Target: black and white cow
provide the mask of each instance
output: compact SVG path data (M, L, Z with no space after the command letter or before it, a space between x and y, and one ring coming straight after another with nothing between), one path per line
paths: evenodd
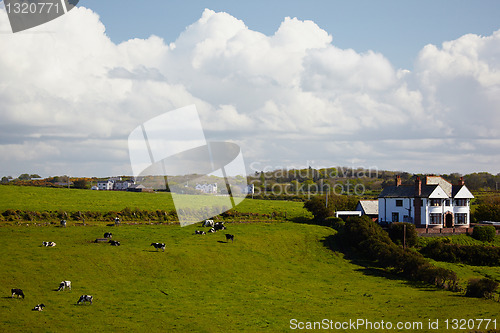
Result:
M25 296L22 290L17 288L13 288L12 290L11 288L11 295L12 293L11 297L13 298L15 294L18 297L16 298L22 297L24 300Z
M225 234L226 239L227 243L230 239L233 243L234 239L234 235L230 234Z
M62 281L59 286L58 290L56 291L65 290L65 288L69 288L70 291L71 289L71 281Z
M112 233L108 232L104 233L104 238L112 238Z
M117 217L115 219L115 224L116 226L120 225L120 219L121 218Z
M207 233L215 233L216 231L213 227L207 231L209 232Z
M113 246L120 246L120 242L118 241L113 240L109 240L108 244L109 243Z
M214 227L214 221L212 220L205 220L202 224L203 227Z
M43 309L45 306L43 303L41 304L39 304L35 306L32 310L33 311L43 311Z
M77 304L81 303L90 302L91 305L93 301L93 296L89 295L81 295L78 301L77 300Z
M43 241L42 244L43 246L48 247L52 247L56 246L56 243L54 242L48 241L50 242Z
M150 247L151 246L154 246L156 250L162 249L164 253L165 248L165 244L163 243L151 243Z
M203 235L207 234L203 231L195 230L195 234Z
M67 220L62 220L61 219L60 224L62 227L66 227L67 222L65 221Z
M226 228L223 223L224 222L216 222L214 226L215 231L222 230L226 229Z

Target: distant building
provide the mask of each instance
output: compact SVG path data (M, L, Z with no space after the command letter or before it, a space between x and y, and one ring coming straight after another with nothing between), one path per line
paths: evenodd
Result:
M124 180L126 181L121 180L121 177L112 177L107 180L97 182L97 189L100 190L112 190L125 191L131 186L135 183L131 180Z
M201 193L210 194L216 194L217 192L217 184L215 183L211 184L197 184L195 188L197 190L203 192Z
M241 188L241 192L243 195L254 194L254 186L253 184L249 184L245 186L242 186Z
M117 190L126 191L130 186L134 185L134 181L127 181L118 180L120 181L115 181L113 186L113 190Z
M401 180L398 175L396 178L396 185L387 187L380 193L378 200L378 211L379 223L404 222L414 223L416 227L433 228L469 227L470 223L470 200L474 197L465 185L462 177L458 185L453 185L439 176L426 176L424 182L417 176L414 185L401 185Z
M113 181L109 180L103 181L98 181L97 184L98 190L112 190L113 188Z

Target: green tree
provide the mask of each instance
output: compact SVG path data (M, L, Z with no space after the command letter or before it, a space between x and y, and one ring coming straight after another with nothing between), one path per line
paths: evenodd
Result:
M30 180L31 178L29 174L25 173L23 174L22 174L17 178L20 180Z
M78 179L74 181L73 182L73 187L77 189L84 189L88 188L88 183L86 179Z

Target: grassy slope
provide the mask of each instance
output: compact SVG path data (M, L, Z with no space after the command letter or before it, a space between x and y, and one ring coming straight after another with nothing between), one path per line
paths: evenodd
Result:
M97 211L101 212L114 211L119 211L127 207L153 211L159 209L168 211L175 209L170 193L136 193L116 191L98 191L56 188L51 188L20 186L0 186L0 212L9 209L32 211L65 211L69 212L84 211ZM266 214L274 212L287 212L287 218L313 217L310 213L305 210L302 202L294 202L267 200L257 200L247 199L235 208L239 211ZM188 201L197 197L185 195L184 200Z
M342 255L326 248L321 241L334 232L328 228L301 224L285 223L261 224L230 224L228 230L235 235L235 243L226 243L222 233L203 236L193 235L196 226L183 228L176 226L122 226L117 228L100 226L74 227L0 227L0 283L3 287L0 303L0 331L100 331L105 330L129 332L185 331L208 332L233 331L287 331L292 317L302 321L319 321L326 318L338 321L361 318L372 320L399 321L456 318L495 318L500 311L500 304L492 301L465 298L449 292L428 288L411 286L405 281L385 278L343 259ZM88 242L102 235L106 231L112 231L115 239L121 241L122 246L118 247ZM89 293L95 297L94 305L75 306L78 296ZM22 288L27 295L25 300L9 299L9 290L15 287ZM72 280L73 291L54 292L61 280ZM156 252L148 244L157 241L166 242L166 253ZM45 303L46 311L40 313L29 310L38 303ZM54 240L58 245L53 248L40 247L43 240Z

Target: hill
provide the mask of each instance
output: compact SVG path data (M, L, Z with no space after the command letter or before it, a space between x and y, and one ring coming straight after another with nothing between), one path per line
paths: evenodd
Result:
M442 329L446 319L495 318L500 311L500 304L494 301L466 298L453 293L410 283L393 277L389 279L377 269L356 264L345 259L342 254L331 250L326 244L335 231L329 228L311 225L284 222L280 223L259 223L229 224L227 231L235 235L234 243L226 243L223 233L202 236L194 235L195 226L187 227L152 225L109 227L102 226L40 227L0 226L0 282L2 286L0 331L111 331L144 332L186 331L207 332L236 331L289 331L292 318L301 322L329 320L340 322L361 319L377 322L422 322L423 331L427 331L428 320L439 320ZM111 230L114 239L122 242L119 247L90 242ZM94 305L74 305L82 293L94 295ZM26 299L10 299L9 288L23 288ZM62 280L72 280L72 291L55 291ZM167 244L165 252L156 252L150 242L163 242ZM42 302L47 306L44 312L31 311L32 307ZM41 247L42 241L54 241L58 245L53 248Z

